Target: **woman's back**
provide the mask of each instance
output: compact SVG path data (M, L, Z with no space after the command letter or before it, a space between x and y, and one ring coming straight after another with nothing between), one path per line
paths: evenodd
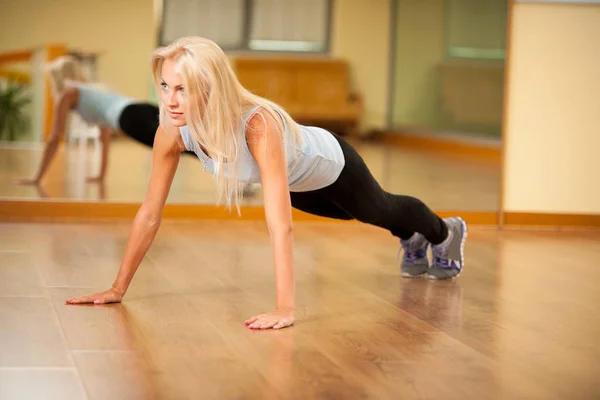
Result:
M74 109L87 123L102 126L107 126L116 130L120 129L119 120L121 113L125 107L135 102L135 99L124 96L116 92L104 88L97 84L93 84L77 82L72 82L68 85L78 88L78 100Z
M315 190L327 186L337 179L344 165L344 156L337 140L327 131L318 127L298 125L301 137L301 142L294 145L288 125L282 117L285 131L287 147L288 181L291 191L300 191ZM238 180L251 183L261 183L260 169L250 152L245 137L245 130L249 119L253 117L261 107L255 105L244 113L240 135L236 176ZM215 163L202 149L193 136L188 126L183 126L179 130L187 151L193 151L203 163L206 171L212 174L216 173ZM226 177L234 176L233 165L224 163Z

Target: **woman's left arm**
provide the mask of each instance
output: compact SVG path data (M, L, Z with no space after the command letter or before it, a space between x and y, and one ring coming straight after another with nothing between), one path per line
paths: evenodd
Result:
M293 251L292 210L288 183L287 164L282 139L283 134L275 122L267 112L259 112L250 119L246 131L246 135L249 148L260 169L263 191L265 214L270 235L273 252L276 287L276 311L272 313L257 315L246 321L249 328L256 329L283 328L294 324L295 288Z

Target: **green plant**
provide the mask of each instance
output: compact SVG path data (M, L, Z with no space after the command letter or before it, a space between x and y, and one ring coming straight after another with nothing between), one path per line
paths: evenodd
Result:
M0 140L15 141L19 135L29 130L30 122L25 109L31 102L31 98L25 94L26 89L25 85L9 79L0 83Z

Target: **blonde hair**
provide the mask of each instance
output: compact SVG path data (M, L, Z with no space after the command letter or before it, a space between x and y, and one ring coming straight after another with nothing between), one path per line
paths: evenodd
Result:
M75 57L68 55L62 56L46 64L45 69L49 75L54 96L60 93L67 86L69 82L89 82L90 80L84 71L82 64Z
M243 133L246 127L242 126L244 110L248 107L257 106L263 109L275 120L283 135L283 141L287 159L288 143L294 148L300 137L297 124L283 108L273 102L252 93L242 86L232 68L227 57L220 47L211 40L199 37L183 37L164 47L156 49L152 55L152 71L157 92L160 92L162 65L167 58L175 62L181 75L186 95L186 123L193 137L215 163L215 177L217 184L218 204L225 202L229 209L234 202L239 214L243 183L235 179L241 147L240 142L246 139ZM165 106L159 98L160 125L167 123ZM226 162L232 165L233 177L225 177L224 165ZM289 138L286 134L284 121L288 128Z

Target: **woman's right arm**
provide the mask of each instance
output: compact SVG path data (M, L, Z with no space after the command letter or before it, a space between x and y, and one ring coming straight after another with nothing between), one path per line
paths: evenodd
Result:
M155 140L153 152L153 165L149 185L145 199L134 220L133 225L120 269L111 289L88 296L68 299L67 303L73 304L92 303L98 304L120 302L125 294L137 269L155 237L161 223L163 210L178 164L180 156L180 148L174 136L159 127Z

